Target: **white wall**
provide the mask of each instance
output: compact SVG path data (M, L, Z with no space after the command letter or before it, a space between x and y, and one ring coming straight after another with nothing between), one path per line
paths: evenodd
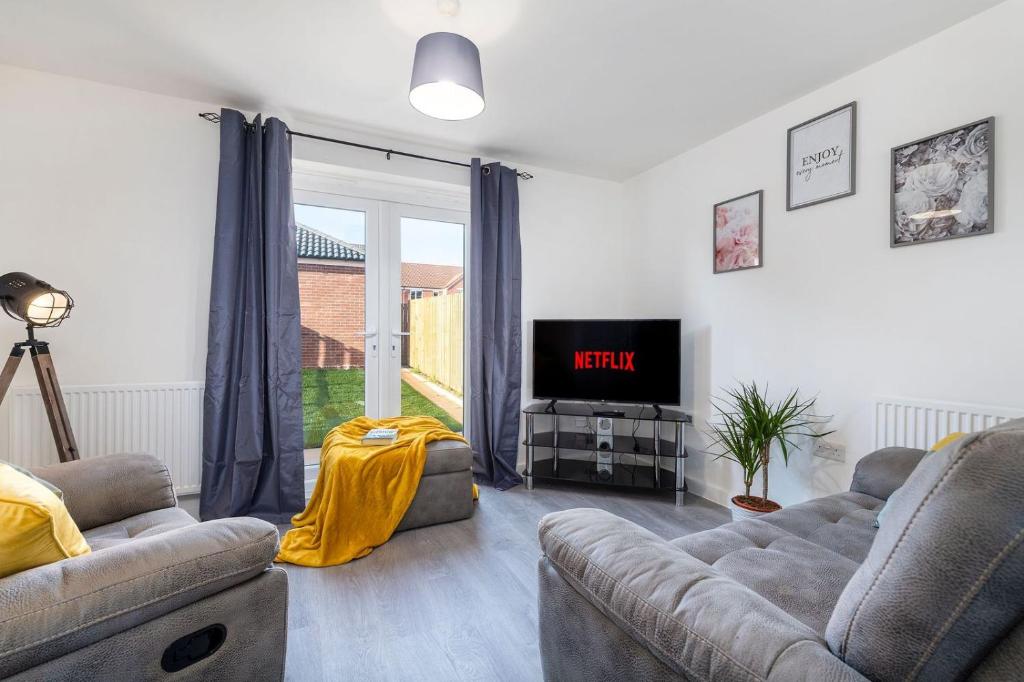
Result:
M198 111L217 111L217 106L33 71L0 66L0 230L5 242L0 254L0 271L25 270L72 292L77 307L64 326L38 334L51 342L60 379L63 385L156 383L203 380L219 149L217 127L197 118ZM621 230L622 184L530 167L537 179L521 183L524 321L537 316L569 316L587 308L597 314L599 299L611 306L610 315L625 315L626 270L610 247ZM466 170L395 157L389 162L381 154L296 139L294 157L442 181L468 183ZM339 131L293 120L283 111L281 117L299 129L454 159L469 159L471 151L442 149ZM6 345L24 337L15 321L0 318L0 343ZM0 458L7 456L9 415L6 405L0 406ZM30 363L26 359L13 385L35 385Z
M1024 1L1013 0L744 125L628 181L626 191L638 238L652 256L635 258L636 285L652 293L632 309L633 315L665 314L662 296L672 301L672 311L684 320L684 402L694 410L699 423L709 416L709 396L741 379L766 382L777 392L796 386L806 395L818 394L821 413L834 414L832 439L848 445L847 462L839 465L800 452L785 472L780 462L772 465L772 496L785 504L847 488L855 461L871 447L869 399L878 394L1024 408L1024 219L1024 197L1019 190L1024 171L1024 51L1018 29L1024 22ZM990 115L996 116L995 234L891 250L888 233L890 147ZM793 212L785 211L786 128L852 100L858 101L857 195ZM712 275L712 204L762 187L765 192L763 269ZM741 489L736 465L697 454L688 461L691 489L722 503ZM694 437L691 452L702 442Z
M77 305L70 319L58 328L37 334L50 342L61 382L66 385L166 382L202 379L212 250L212 219L215 202L218 154L216 129L196 119L197 103L21 69L0 67L0 226L4 245L0 255L0 271L24 270L71 292ZM16 321L0 319L0 339L4 345L25 338ZM30 362L26 356L14 386L35 384ZM0 414L0 458L4 458L8 444L6 411Z

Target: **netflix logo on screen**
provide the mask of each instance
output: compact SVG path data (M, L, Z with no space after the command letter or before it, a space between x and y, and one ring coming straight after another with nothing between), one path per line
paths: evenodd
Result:
M533 397L547 399L678 405L681 391L680 320L535 320L533 324Z
M634 361L635 352L593 351L574 351L574 370L606 369L635 372Z

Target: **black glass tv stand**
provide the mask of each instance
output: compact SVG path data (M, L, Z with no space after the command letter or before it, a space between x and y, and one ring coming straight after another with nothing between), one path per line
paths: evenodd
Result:
M682 411L656 406L596 404L551 401L534 403L523 409L526 426L526 468L523 474L527 489L533 490L535 483L588 485L625 489L646 490L673 496L676 505L683 506L685 487L684 467L686 455L684 443L686 425L692 424L692 417ZM609 438L599 438L592 427L559 425L559 417L610 419L621 427ZM650 436L632 436L633 427L650 423ZM669 428L673 438L667 438Z

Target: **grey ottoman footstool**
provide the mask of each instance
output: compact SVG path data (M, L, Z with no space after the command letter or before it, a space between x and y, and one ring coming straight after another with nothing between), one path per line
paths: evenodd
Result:
M422 477L413 501L396 530L401 531L436 524L460 520L471 517L475 509L472 494L472 451L468 445L458 441L444 440L430 443L427 447L427 456Z

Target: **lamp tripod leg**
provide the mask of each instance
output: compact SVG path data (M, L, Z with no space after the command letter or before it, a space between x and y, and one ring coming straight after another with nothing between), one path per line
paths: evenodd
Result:
M55 368L47 346L43 343L32 346L31 353L37 378L58 453L61 463L79 459L79 454L57 378Z
M15 345L10 354L0 374L0 403L2 403L11 384L24 354L24 349L19 345Z

